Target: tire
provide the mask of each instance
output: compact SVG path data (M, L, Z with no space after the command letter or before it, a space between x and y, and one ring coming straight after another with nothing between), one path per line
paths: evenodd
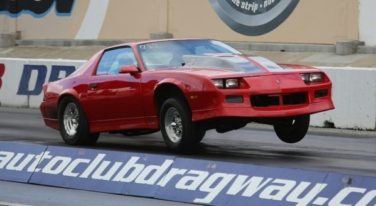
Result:
M182 100L178 98L168 98L162 105L160 111L160 118L161 132L165 142L168 148L174 151L186 152L195 147L203 138L205 134L205 130L203 128L192 122L190 109L186 103Z
M205 136L206 132L206 131L207 130L202 127L196 124L195 127L196 125L197 134L196 132L195 139L195 143L198 144L202 141Z
M286 143L296 143L302 140L305 136L308 130L310 121L310 116L308 115L303 115L305 116L300 116L296 117L283 119L282 121L274 124L274 129L279 139Z
M74 98L70 97L65 97L60 103L58 108L58 112L59 130L63 140L66 144L73 145L92 145L96 143L99 137L99 133L90 133L87 119L80 105Z

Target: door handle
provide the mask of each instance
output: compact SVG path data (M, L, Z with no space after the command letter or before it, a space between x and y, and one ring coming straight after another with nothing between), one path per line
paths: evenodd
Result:
M97 83L90 83L89 85L89 89L92 90L96 90L97 86Z

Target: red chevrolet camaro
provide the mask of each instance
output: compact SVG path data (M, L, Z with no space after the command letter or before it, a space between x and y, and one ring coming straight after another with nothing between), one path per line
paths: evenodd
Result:
M88 62L69 77L44 85L44 97L40 107L46 125L59 130L64 141L68 144L92 144L96 142L101 132L118 132L127 135L145 134L161 130L166 145L172 150L184 150L192 148L202 140L207 130L214 129L221 133L240 128L251 122L272 124L277 135L283 142L292 143L300 141L306 134L309 126L310 114L333 109L334 107L331 97L331 82L326 74L318 69L307 66L277 64L263 57L245 55L225 44L216 40L200 39L175 39L123 44L105 49L94 55Z

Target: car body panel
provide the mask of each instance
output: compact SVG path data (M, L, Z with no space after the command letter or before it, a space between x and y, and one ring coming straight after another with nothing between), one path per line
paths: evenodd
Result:
M82 108L89 123L90 132L118 131L132 129L159 129L159 111L155 96L158 88L164 85L169 85L178 88L184 96L191 110L193 122L202 121L219 118L233 117L242 118L275 118L305 115L333 109L334 105L331 99L331 83L328 77L321 71L315 68L307 66L281 64L284 69L273 70L261 64L253 56L236 55L258 66L261 71L252 73L230 71L219 68L200 68L196 67L170 68L151 70L146 69L136 45L147 43L147 42L131 43L108 48L98 52L80 69L67 78L52 82L44 85L44 98L40 108L44 120L47 126L59 129L58 118L59 103L64 96L68 95L76 99ZM97 66L104 52L121 47L132 47L140 73L134 74L96 75ZM219 89L213 84L212 79L227 79L234 78L239 79L242 88L232 89ZM259 95L266 98L280 99L281 104L263 107L254 107L251 100L253 95ZM311 73L320 71L324 76L324 81L320 83L307 84L302 81L301 73ZM306 101L300 104L283 104L282 102L295 94L305 95ZM235 96L244 100L240 103L227 102L226 97ZM315 91L326 90L327 94L322 97L315 97ZM165 41L176 41L174 40L161 40Z

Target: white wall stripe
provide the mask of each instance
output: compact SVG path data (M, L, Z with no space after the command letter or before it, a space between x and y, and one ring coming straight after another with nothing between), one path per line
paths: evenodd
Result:
M77 34L75 39L97 39L101 30L104 20L106 16L108 4L109 4L109 0L90 0L90 2L87 11L80 28Z
M359 3L359 12L360 10L359 17L359 32L360 40L365 42L367 46L376 46L376 29L375 25L376 17L375 11L376 5L376 1L374 0L360 0Z

